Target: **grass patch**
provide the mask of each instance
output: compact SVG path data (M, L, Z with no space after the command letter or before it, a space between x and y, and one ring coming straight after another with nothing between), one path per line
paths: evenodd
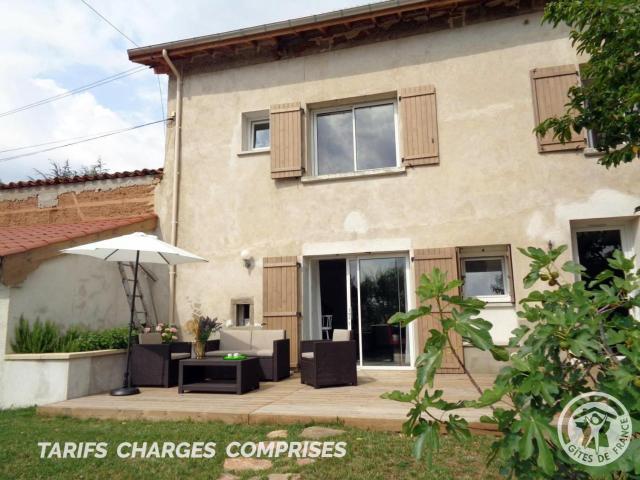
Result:
M41 417L36 415L34 408L0 411L0 478L56 479L107 478L111 480L124 479L216 479L222 474L226 445L232 441L265 441L267 432L278 429L286 429L289 433L288 441L300 440L298 435L305 425L228 425L218 422L163 422L96 420L82 420L65 417ZM343 458L318 459L315 463L305 466L297 466L295 459L283 458L273 459L273 469L258 474L265 479L269 473L300 473L303 479L317 479L326 480L335 478L376 480L399 479L483 479L499 478L496 466L486 467L485 460L493 438L475 435L470 441L459 442L450 437L443 438L441 451L434 457L434 466L429 468L423 463L416 463L411 456L411 440L398 434L366 431L336 425L347 433L335 438L347 442L347 455ZM120 459L115 452L119 442L179 442L216 441L216 457L209 459ZM39 441L56 442L108 442L109 452L105 459L40 459ZM236 475L244 479L256 476L256 471Z

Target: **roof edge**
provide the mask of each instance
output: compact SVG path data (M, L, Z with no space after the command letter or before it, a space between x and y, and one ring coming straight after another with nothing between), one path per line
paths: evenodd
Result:
M37 187L64 184L70 184L124 178L150 176L163 176L163 168L145 169L130 171L125 171L110 173L104 173L93 175L85 175L70 177L58 177L51 179L31 180L6 183L0 183L0 190L5 190Z

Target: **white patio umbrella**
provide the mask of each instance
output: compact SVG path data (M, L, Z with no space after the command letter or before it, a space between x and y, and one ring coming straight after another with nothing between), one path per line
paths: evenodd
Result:
M196 262L206 262L207 260L162 241L155 236L139 232L134 233L62 250L62 253L91 256L102 260L116 262L135 262L127 350L127 360L123 383L123 387L111 391L111 395L118 396L132 395L140 393L138 388L131 386L130 371L130 342L135 313L135 303L139 263L154 263L172 265Z

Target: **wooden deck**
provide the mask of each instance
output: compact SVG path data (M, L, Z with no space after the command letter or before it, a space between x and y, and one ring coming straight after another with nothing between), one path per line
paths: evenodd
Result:
M359 371L359 386L317 389L301 384L297 374L281 382L261 382L259 390L242 395L203 393L177 394L177 388L143 388L140 395L128 397L113 397L106 394L95 395L68 400L39 407L37 412L42 415L62 415L83 418L169 420L222 421L228 423L271 423L280 424L303 423L333 423L337 422L356 427L379 430L399 431L410 405L379 398L382 393L396 389L408 391L415 377L415 371ZM465 375L459 374L437 375L436 387L444 390L444 397L451 400L477 399L477 394ZM480 416L491 412L487 410L466 409L456 412L469 421L474 430L488 431L487 426L479 423ZM479 375L475 377L483 388L489 387L495 378L490 375Z

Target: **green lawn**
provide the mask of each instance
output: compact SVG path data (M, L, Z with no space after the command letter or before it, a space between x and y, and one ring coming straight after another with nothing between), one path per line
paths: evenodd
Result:
M187 480L203 478L217 479L222 473L226 445L232 441L265 441L267 432L278 429L286 429L289 433L288 441L296 441L304 425L287 426L267 425L226 425L221 423L82 420L64 417L53 418L36 416L35 409L0 410L0 479L34 478L107 478L111 480L137 478L160 480L183 478ZM343 458L318 459L315 463L299 467L294 460L286 458L275 459L273 469L259 473L263 479L270 473L300 473L303 479L316 479L329 480L334 478L355 479L482 479L499 478L496 467L485 467L485 460L492 438L478 435L468 442L461 443L450 437L444 438L442 448L430 469L424 463L415 463L410 454L411 441L398 434L372 432L337 426L347 432L336 439L347 441L347 455ZM213 441L217 442L216 457L209 459L121 459L114 453L118 443L135 442L178 442ZM40 459L39 441L79 442L100 441L109 442L109 455L103 459ZM256 476L255 472L236 474L244 479Z

